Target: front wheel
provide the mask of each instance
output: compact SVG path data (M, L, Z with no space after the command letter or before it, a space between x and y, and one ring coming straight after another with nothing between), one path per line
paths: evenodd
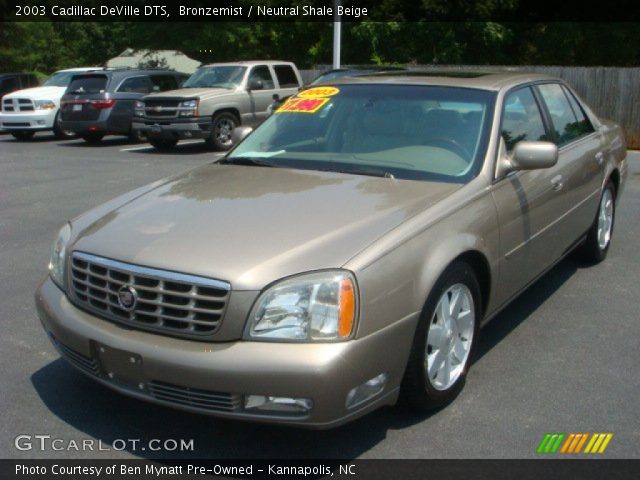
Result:
M428 410L441 407L451 402L462 389L478 339L481 314L481 301L480 290L477 278L473 270L466 262L456 262L443 273L429 296L422 313L415 335L409 360L402 384L403 401L413 407Z
M589 263L596 264L601 262L606 258L612 237L615 218L615 188L612 182L608 181L603 190L601 196L597 214L585 240L584 244L580 247L579 252L584 260Z
M172 139L148 139L149 143L158 150L164 151L168 151L174 148L178 142L178 140Z
M11 132L11 134L16 140L21 141L25 141L29 140L34 137L34 132L28 131L14 131L16 132Z
M94 132L92 133L87 133L82 135L83 140L88 143L93 144L97 144L101 142L104 136L104 134L102 133Z
M212 122L211 135L206 141L208 146L219 151L225 151L230 149L233 145L232 136L232 132L235 127L238 126L239 122L235 115L229 112L222 112L214 115Z

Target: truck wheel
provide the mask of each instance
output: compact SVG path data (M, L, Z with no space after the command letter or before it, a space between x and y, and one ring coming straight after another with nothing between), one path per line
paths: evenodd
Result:
M214 115L212 122L211 135L206 142L209 147L221 151L225 151L230 149L233 145L231 134L233 130L240 123L236 116L229 112L222 112Z
M75 138L76 134L74 132L63 130L60 125L60 115L59 111L54 120L53 130L55 138L60 140L69 139Z
M11 134L16 140L21 141L25 141L31 139L34 135L35 132L27 131L14 131L16 132L11 132Z
M87 133L80 136L88 143L92 144L96 144L100 143L104 135L103 133L95 132L91 133Z
M178 142L178 140L172 139L149 139L149 143L158 150L166 151L170 150L174 148Z

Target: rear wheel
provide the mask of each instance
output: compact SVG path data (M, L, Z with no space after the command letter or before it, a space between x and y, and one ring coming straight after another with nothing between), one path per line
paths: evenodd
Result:
M211 135L206 141L208 146L216 150L223 151L229 150L233 145L232 136L231 136L233 129L239 125L239 121L234 114L227 112L222 112L217 114L213 117L212 124Z
M53 130L55 138L60 140L69 139L75 138L76 134L74 132L63 130L60 124L60 114L59 111L55 118L54 123Z
M429 410L443 406L451 402L463 387L477 341L481 316L481 303L480 290L477 278L472 268L464 262L457 262L448 268L439 279L426 302L416 331L408 364L402 384L402 399L410 406L424 410Z
M93 132L91 133L87 133L82 135L83 140L87 142L87 143L96 144L100 143L104 136L104 134L102 133L97 132Z
M155 148L159 150L166 151L170 150L174 148L178 142L178 140L172 139L148 139L149 143Z
M585 243L580 247L579 252L584 260L590 263L596 264L601 262L606 258L612 237L615 218L615 188L612 182L608 181L602 192L596 217L587 235Z
M16 140L21 141L25 141L29 140L34 137L35 132L27 131L14 131L16 132L11 132L11 134Z

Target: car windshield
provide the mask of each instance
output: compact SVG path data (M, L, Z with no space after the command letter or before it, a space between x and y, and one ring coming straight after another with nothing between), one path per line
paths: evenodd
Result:
M244 76L246 71L246 67L240 66L214 66L212 67L204 67L200 68L187 79L183 85L183 88L219 88L234 89L241 85Z
M59 72L54 72L51 76L47 78L43 84L43 86L49 86L66 87L69 83L74 74L80 73L76 71L61 71Z
M496 93L477 89L449 87L369 84L352 84L317 87L303 91L289 100L227 156L224 162L334 171L418 180L431 180L464 183L476 176L486 152Z

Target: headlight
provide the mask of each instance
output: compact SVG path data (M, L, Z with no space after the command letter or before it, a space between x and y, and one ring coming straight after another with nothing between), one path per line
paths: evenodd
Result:
M134 116L144 116L145 114L145 103L141 101L136 101L134 105Z
M358 296L355 280L351 273L343 270L333 270L301 275L278 282L261 294L249 317L245 338L253 340L292 341L302 342L313 341L338 341L350 338L354 330L358 308Z
M191 99L193 100L189 100L181 102L178 107L180 111L180 116L198 116L198 110L199 100L195 99Z
M55 103L51 100L37 100L33 103L35 103L35 108L38 110L48 110L55 109L56 107Z
M61 228L53 245L51 251L51 255L49 265L49 273L52 279L59 287L64 288L64 275L65 267L66 247L71 235L71 227L68 223Z

